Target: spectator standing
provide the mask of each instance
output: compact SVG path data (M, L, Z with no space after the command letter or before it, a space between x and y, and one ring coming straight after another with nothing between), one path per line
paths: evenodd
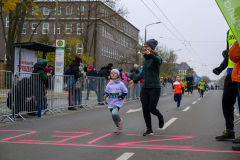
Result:
M69 93L68 97L69 105L68 110L75 110L77 109L73 106L72 101L72 99L73 93L75 89L75 84L78 78L82 77L83 75L84 74L80 73L79 68L81 62L81 58L77 56L76 55L75 60L72 61L70 65L71 71L71 75L75 76L72 78L71 76L69 79L69 85L68 89Z
M79 105L79 107L83 107L81 106L82 100L82 88L84 84L84 78L86 78L86 73L84 71L84 67L85 67L82 63L82 59L80 62L79 70L80 72L83 76L77 79L75 89L73 95L73 101L75 104L73 105Z
M109 65L102 67L98 75L100 77L104 77L104 79L102 78L100 78L98 88L98 97L99 105L105 105L105 100L103 96L102 96L105 90L105 86L107 85L108 80L110 80L110 76L111 66Z
M96 79L97 78L93 78L98 76L96 69L95 71L92 65L91 66L90 64L89 69L87 73L87 79L88 83L87 81L88 85L89 83L87 91L87 96L86 100L90 100L89 99L90 90L95 91L96 94L98 94L97 89L96 82L97 84Z

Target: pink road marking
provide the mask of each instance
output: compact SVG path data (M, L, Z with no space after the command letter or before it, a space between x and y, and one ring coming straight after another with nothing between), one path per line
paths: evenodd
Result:
M227 151L213 150L209 150L193 149L186 149L182 148L184 149L178 148L164 148L160 147L156 148L146 147L137 147L133 146L135 147L129 146L114 146L116 145L110 146L98 145L82 144L66 144L60 143L62 144L56 143L42 143L26 142L18 142L4 141L0 141L0 143L11 143L34 144L43 144L48 145L65 146L76 146L81 147L79 146L86 147L90 147L107 148L124 148L141 149L146 149L163 150L171 150L184 151L188 151L203 152L207 152L224 153L240 153L240 151Z
M95 139L87 143L90 144L91 144L99 140L108 136L113 135L110 133L108 134L107 134L101 137Z
M180 136L166 135L153 135L150 137L158 137L156 136L165 137L175 137L188 138L194 138L194 136ZM136 134L128 134L126 135L133 136L141 136L141 137L144 135Z
M36 133L36 131L32 131L22 130L0 130L0 132L3 131L8 131L21 132L30 132L28 133L23 134L16 136L11 137L3 139L2 140L4 141L16 138L28 135Z

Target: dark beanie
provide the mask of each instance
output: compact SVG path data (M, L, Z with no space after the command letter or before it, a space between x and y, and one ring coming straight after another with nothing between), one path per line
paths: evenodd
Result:
M108 64L106 67L107 70L110 70L111 68L110 64L109 66Z
M152 50L156 50L155 49L158 44L158 43L155 39L151 39L149 40L144 44L147 44Z
M111 63L109 63L108 66L113 67L113 64Z
M80 62L82 61L80 57L76 56L75 58L75 62L76 60L78 63L82 63Z

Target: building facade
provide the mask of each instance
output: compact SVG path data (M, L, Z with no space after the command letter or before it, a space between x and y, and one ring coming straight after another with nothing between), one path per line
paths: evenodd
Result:
M27 16L24 21L21 33L22 35L21 42L32 41L38 41L40 37L49 36L49 41L55 42L55 35L56 13L57 11L58 16L57 35L57 39L63 39L67 40L74 39L79 40L74 44L66 44L66 52L72 53L81 57L83 53L89 54L94 60L93 65L98 70L109 63L113 63L116 68L118 67L116 61L131 54L136 52L134 47L138 42L138 38L139 30L129 22L101 1L88 1L70 0L72 1L64 0L59 0L59 9L56 11L56 2L50 0L46 1L42 0L34 1L36 5L32 7L31 11L28 11ZM3 34L0 34L0 48L2 52L0 52L0 61L3 61L6 53L4 38ZM6 33L9 26L9 18L6 12L4 19ZM0 25L0 29L2 29L2 25Z

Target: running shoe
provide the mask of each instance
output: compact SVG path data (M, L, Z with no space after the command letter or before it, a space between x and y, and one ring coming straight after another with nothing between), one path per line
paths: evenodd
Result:
M122 130L123 128L123 120L122 117L120 122L118 122L118 123L119 128L118 126L119 130Z
M151 130L147 130L144 134L143 132L143 136L152 136L153 135L153 131Z
M119 127L116 127L114 133L119 133Z
M233 140L233 143L240 143L240 135L237 139Z
M232 148L234 151L240 151L240 145L233 145Z
M180 109L180 106L177 106L177 109Z
M229 132L227 131L223 131L223 134L221 136L217 136L216 139L218 140L222 140L235 139L235 132L233 131Z

